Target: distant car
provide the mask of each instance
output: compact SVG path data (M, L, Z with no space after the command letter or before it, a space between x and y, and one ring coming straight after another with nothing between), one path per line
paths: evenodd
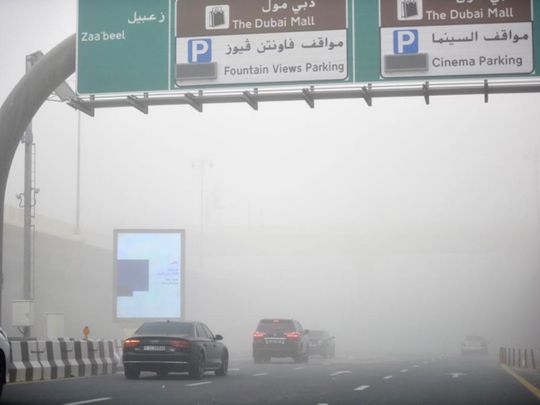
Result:
M144 322L136 331L133 336L125 340L123 346L123 361L125 377L129 379L137 379L142 371L156 372L160 378L166 377L169 372L188 372L191 378L198 379L203 377L205 371L210 370L214 371L217 376L225 376L228 370L229 354L228 349L222 341L223 337L219 335L214 335L206 325L200 322L169 321Z
M479 336L467 336L461 344L461 351L462 355L473 354L488 354L488 346L487 342L483 337Z
M259 323L256 330L253 334L253 358L255 363L269 362L273 358L284 358L289 357L298 363L303 362L307 362L309 358L309 341L308 337L309 331L303 329L302 325L297 321L293 319L262 319Z
M0 397L1 397L4 385L7 381L8 373L8 369L10 361L10 344L7 336L5 332L0 328Z
M310 355L320 355L326 358L333 357L335 356L335 337L330 335L327 331L321 330L310 330L309 335L309 347Z

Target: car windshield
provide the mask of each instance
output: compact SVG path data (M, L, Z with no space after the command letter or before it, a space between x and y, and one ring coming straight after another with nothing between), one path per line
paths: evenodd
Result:
M259 324L257 330L264 333L273 332L282 332L286 333L296 331L295 326L293 321L289 320L262 320Z
M177 335L194 336L193 332L194 328L192 323L182 322L151 322L149 323L145 323L136 331L136 335L147 335L151 334L166 335Z

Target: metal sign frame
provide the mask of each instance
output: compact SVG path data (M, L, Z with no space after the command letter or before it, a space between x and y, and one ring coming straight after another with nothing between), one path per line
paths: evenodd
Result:
M259 89L231 91L226 92L212 91L205 92L201 90L196 93L189 92L176 94L151 96L147 93L138 95L100 97L90 96L86 98L76 97L66 104L92 117L95 116L96 109L128 107L135 108L145 114L149 114L149 107L177 105L187 105L202 113L204 105L227 103L246 104L257 112L260 103L287 101L303 101L311 108L315 108L315 101L338 99L363 99L367 105L371 107L375 98L423 97L427 105L433 96L478 95L483 96L483 100L487 104L490 95L503 94L540 93L540 79L529 79L525 80L493 80L454 82L433 82L383 83L359 85L347 85L339 87L315 87L283 89L279 90L271 89Z

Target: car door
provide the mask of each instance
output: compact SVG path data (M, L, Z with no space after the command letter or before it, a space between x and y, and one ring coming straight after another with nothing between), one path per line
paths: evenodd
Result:
M212 367L216 367L215 341L203 324L198 323L196 327L197 331L197 335L199 340L204 348L206 355L206 360L207 366Z
M214 335L211 331L205 324L201 324L201 325L205 331L207 336L209 336L211 343L209 346L211 351L212 351L212 365L216 367L220 365L221 359L221 355L223 344L220 342L216 340Z

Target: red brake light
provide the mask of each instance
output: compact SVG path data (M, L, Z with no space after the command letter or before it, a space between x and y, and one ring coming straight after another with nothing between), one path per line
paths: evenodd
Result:
M286 338L289 340L298 340L300 336L300 334L296 332L289 332L291 333L286 333Z
M173 347L182 349L186 349L190 347L190 342L185 340L171 340L170 342L169 340L169 345Z
M256 339L263 339L265 337L265 333L257 331L253 333L253 338Z
M126 339L123 345L124 349L129 348L135 347L141 343L141 340L137 339Z

